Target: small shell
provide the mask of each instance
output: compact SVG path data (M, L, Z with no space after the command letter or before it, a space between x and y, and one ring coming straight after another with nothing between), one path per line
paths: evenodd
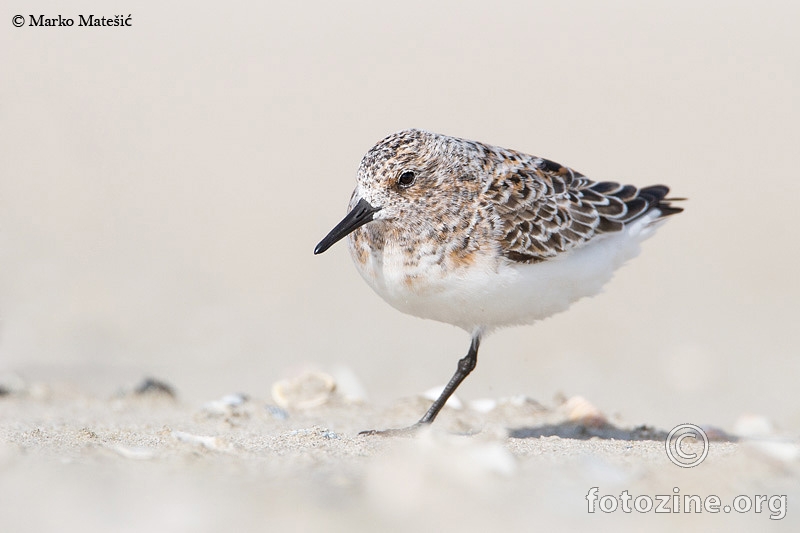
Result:
M119 445L110 448L122 457L127 459L142 460L150 459L155 457L155 451L141 447L131 447Z
M207 414L213 416L223 416L242 415L246 414L245 406L249 400L246 394L238 393L228 394L217 400L211 401L203 405L203 411Z
M565 414L568 420L572 422L579 422L587 425L596 426L600 426L604 425L608 422L606 416L596 407L587 400L581 396L573 396L561 405L560 408Z
M308 372L296 378L279 381L273 384L271 393L276 404L283 408L306 409L323 405L331 399L336 388L336 383L330 375L320 372Z
M740 416L734 423L733 432L740 437L753 438L761 438L771 436L775 434L774 426L770 420L763 416L754 414L747 413Z
M470 401L469 406L472 410L481 413L488 413L494 410L498 406L498 401L494 399L490 398L483 398Z
M172 431L171 433L172 437L181 442L214 451L224 451L229 449L230 447L229 443L224 438L213 436L201 436L179 431Z

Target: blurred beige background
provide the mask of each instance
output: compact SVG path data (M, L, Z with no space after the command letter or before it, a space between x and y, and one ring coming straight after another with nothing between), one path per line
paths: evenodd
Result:
M13 1L4 5L0 34L3 70L0 97L0 372L13 371L32 379L63 380L107 395L149 373L171 381L185 399L198 402L233 390L266 395L272 382L307 365L354 370L375 402L386 403L447 381L470 341L459 329L398 314L360 280L343 245L315 258L311 249L344 214L360 157L387 133L410 126L475 139L552 158L598 179L670 184L675 195L690 197L685 213L667 223L601 295L539 325L502 331L485 340L477 370L458 392L465 399L525 394L548 403L556 393L581 394L628 423L709 423L728 428L742 412L761 412L792 433L800 430L797 240L800 55L798 3L686 2L518 2L498 8L487 2L416 3L110 2L99 4L41 2L35 14L132 14L132 28L14 28L11 16L31 14L31 4Z

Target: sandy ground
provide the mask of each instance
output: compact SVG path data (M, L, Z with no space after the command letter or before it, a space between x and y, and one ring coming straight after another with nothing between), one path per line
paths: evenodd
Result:
M800 496L800 441L774 433L765 419L741 419L737 428L750 436L737 436L706 427L710 441L707 458L695 468L680 468L667 460L664 431L651 427L628 428L621 421L610 422L585 399L575 397L549 407L522 396L446 407L435 425L411 437L358 436L360 429L404 425L425 409L428 401L420 395L381 409L332 390L314 373L284 383L270 399L231 394L196 406L181 401L173 392L144 382L101 399L64 385L13 381L0 401L0 519L6 531L215 531L228 530L355 531L528 530L532 528L671 531L675 529L794 530L799 522L792 505ZM722 509L738 496L767 496L761 512L673 513L638 512L629 501L626 514L619 499L615 513L589 512L587 495L594 486L599 499L607 495L656 498L676 495L719 496ZM692 441L682 447L688 454L703 449Z

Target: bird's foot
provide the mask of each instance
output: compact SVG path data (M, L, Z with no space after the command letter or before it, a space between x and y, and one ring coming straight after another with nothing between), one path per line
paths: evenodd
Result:
M419 422L411 426L404 428L380 430L367 430L359 432L359 435L389 437L399 436L408 437L415 435L421 428L429 426L429 424Z

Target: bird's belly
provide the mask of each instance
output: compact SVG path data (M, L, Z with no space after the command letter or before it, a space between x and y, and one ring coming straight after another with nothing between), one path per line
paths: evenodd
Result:
M401 311L412 315L452 324L471 332L479 328L486 330L504 326L532 323L567 309L575 301L598 293L620 265L639 252L639 240L623 233L601 238L587 246L564 253L557 257L540 263L528 264L509 262L493 255L486 255L459 269L432 258L421 258L419 262L409 265L404 255L387 247L379 254L373 252L365 262L355 261L361 275L376 292L391 305Z

